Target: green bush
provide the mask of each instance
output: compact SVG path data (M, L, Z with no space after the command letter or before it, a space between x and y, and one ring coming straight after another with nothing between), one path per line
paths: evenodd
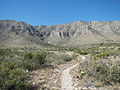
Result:
M111 78L110 76L111 81L115 82L116 84L117 82L120 83L120 67L117 65L115 65L111 67L113 68L110 69L110 74Z
M26 81L28 76L27 75L27 74L24 69L20 68L17 68L15 63L13 64L12 62L12 64L9 62L2 62L0 65L0 89L5 90L19 90L24 89L27 85Z
M109 54L111 53L99 53L101 54L97 54L96 57L97 59L106 58L111 55Z
M80 73L81 77L83 77L81 73L82 72L84 72L84 76L85 75L89 77L93 77L99 81L106 83L104 84L109 84L113 82L114 83L120 83L120 68L119 63L114 63L110 60L106 59L107 60L103 60L99 59L101 60L92 60L89 62L90 61L86 61L80 64Z
M88 52L80 50L78 50L77 53L80 53L82 55L87 55L88 53Z
M19 60L21 61L20 65L21 63L21 68L23 68L30 71L38 69L40 67L37 61L36 63L35 60L31 59L27 60L27 61L23 59Z
M76 54L70 55L65 54L65 52L61 52L57 53L49 52L46 57L46 60L47 64L55 66L56 65L63 64L63 63L71 61L71 60L76 58L78 56Z
M30 70L32 70L37 69L41 67L41 65L42 65L46 63L45 57L46 59L46 53L42 52L37 52L35 53L27 53L25 54L23 59L21 59L21 66L23 66L23 68Z
M33 59L34 55L31 53L27 53L24 55L24 59L27 60Z
M9 55L13 52L9 49L0 49L0 57L3 56Z
M10 71L9 78L10 85L8 86L11 88L20 89L24 88L23 89L27 86L26 78L27 80L27 74L24 69L20 68L16 68L16 69Z
M46 57L47 64L51 65L55 66L53 65L59 64L63 61L63 59L62 61L60 57L62 56L54 53L49 52L49 53Z
M71 61L72 60L72 56L68 55L62 55L61 57L63 61Z
M40 52L42 53L37 53L34 57L35 61L36 61L41 65L46 63L45 57L46 59L46 53Z

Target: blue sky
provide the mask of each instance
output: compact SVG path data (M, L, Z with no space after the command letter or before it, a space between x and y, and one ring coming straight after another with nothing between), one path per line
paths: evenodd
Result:
M77 21L95 21L93 20L101 21L105 21L120 20L120 0L0 0L0 18L1 20L6 19L21 21L24 21L30 24L35 25L53 25L67 23Z

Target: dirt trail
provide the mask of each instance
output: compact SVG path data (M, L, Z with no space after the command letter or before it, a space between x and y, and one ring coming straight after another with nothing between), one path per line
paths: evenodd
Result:
M71 76L70 71L74 68L79 65L79 62L75 64L69 67L68 67L62 71L61 78L61 90L73 90L74 88L72 77L72 74ZM85 57L83 56L81 57L79 58L81 59L85 59Z
M63 70L62 74L61 75L61 90L73 90L74 87L73 86L72 75L68 72L72 71L70 70L74 68L78 65L78 63L72 66L67 68L68 69Z
M85 58L85 57L78 54L78 55L75 60L73 60L70 62L68 62L64 64L59 65L58 67L53 70L49 70L48 68L48 71L45 70L41 71L42 70L35 71L30 73L32 73L31 75L31 79L30 81L36 85L37 85L41 88L44 88L44 90L49 90L47 89L54 90L74 90L76 88L73 82L73 76L70 72L79 65L79 63L82 59L82 62ZM69 54L70 55L74 53L72 52L65 52L65 54ZM44 76L43 78L41 77Z

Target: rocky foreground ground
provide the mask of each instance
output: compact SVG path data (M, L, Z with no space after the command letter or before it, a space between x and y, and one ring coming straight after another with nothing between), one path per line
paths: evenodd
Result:
M30 82L32 82L34 86L38 86L40 89L41 90L120 90L120 87L118 85L114 86L104 86L100 85L101 83L93 81L92 80L94 79L89 78L91 79L88 79L84 78L82 80L79 74L79 63L87 58L88 60L89 56L88 55L86 56L79 56L74 60L65 64L62 64L60 65L54 69L49 69L34 71L31 72L31 77Z

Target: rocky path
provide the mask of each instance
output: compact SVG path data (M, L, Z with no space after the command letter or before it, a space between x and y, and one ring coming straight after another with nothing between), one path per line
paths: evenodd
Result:
M68 72L72 71L70 70L74 68L78 65L78 63L74 65L70 67L69 67L64 70L63 71L61 75L61 90L73 90L74 86L73 88L73 84L72 75Z
M79 62L73 65L68 67L62 71L61 78L61 90L73 90L74 88L72 74L71 76L70 71L74 68L79 65ZM85 57L81 57L81 59L85 59Z
M39 70L31 72L31 78L29 82L33 83L35 86L39 86L39 87L44 89L42 90L79 90L75 88L77 88L75 85L73 76L71 72L72 70L76 69L79 65L80 61L84 59L86 57L82 56L78 55L80 56L77 56L75 60L73 60L70 62L63 64L62 64L53 70L51 69L50 71L48 68L48 71L44 70Z

